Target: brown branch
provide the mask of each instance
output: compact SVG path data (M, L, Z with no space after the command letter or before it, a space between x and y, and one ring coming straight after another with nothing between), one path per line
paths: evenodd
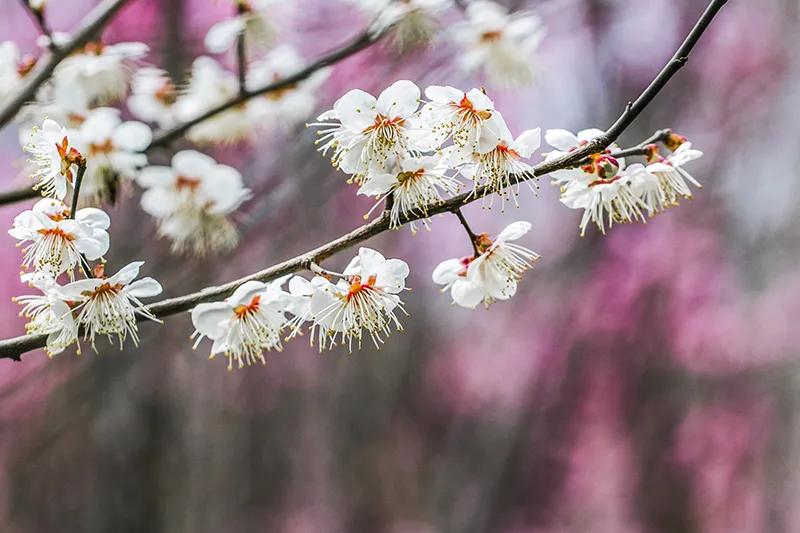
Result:
M53 49L39 60L33 70L25 77L23 86L0 109L0 127L4 126L13 119L24 104L35 97L37 91L49 78L59 63L69 55L83 46L99 31L104 27L113 16L128 0L104 0L89 13L81 27L75 32L71 40L64 45Z
M477 245L477 241L478 237L471 228L468 222L464 216L460 208L458 208L452 211L457 217L467 234L470 240L474 252L475 258L481 255Z
M198 304L227 297L244 282L252 280L267 282L282 276L304 270L310 270L313 263L319 263L339 252L352 247L372 237L388 230L390 225L390 213L383 211L380 217L351 232L306 253L240 279L193 293L160 301L148 306L149 311L161 318L190 310ZM685 62L688 55L717 12L728 0L712 0L674 57L635 102L628 105L623 113L607 132L581 148L553 160L540 163L533 168L533 176L540 177L554 171L573 167L587 156L605 149L619 136L666 84ZM491 193L491 188L485 184L472 191L460 194L416 213L406 214L401 221L402 225L426 217L418 213L427 212L427 216L457 211L463 206ZM45 346L47 335L26 335L0 341L0 358L20 359L22 353ZM675 57L680 59L680 66L674 67ZM523 175L520 180L531 179L532 175Z
M236 42L236 49L238 72L239 91L241 95L247 92L246 84L247 74L247 57L246 44L245 29L243 28ZM242 16L247 11L244 3L238 2L236 8L236 12L238 16Z

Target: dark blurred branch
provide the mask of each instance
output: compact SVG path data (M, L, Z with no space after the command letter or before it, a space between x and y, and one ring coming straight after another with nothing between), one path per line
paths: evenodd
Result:
M82 25L75 33L71 40L62 46L54 48L39 60L34 68L24 79L23 85L17 90L15 95L11 96L0 109L0 127L4 126L11 121L24 104L35 97L37 91L48 79L60 62L69 55L83 46L98 32L107 24L112 17L128 0L104 0L89 13Z
M238 77L240 94L245 94L247 90L246 88L247 68L247 60L245 28L243 28L237 39L236 44L236 51L238 67ZM236 12L238 16L243 16L247 9L244 3L238 1L236 8Z
M30 0L20 0L26 10L31 16L38 28L41 34L50 37L52 33L46 21L44 14L44 8L39 9L35 8L30 4ZM51 39L47 46L53 51L56 47L56 46Z
M312 269L311 264L318 264L337 253L350 248L374 236L389 230L390 226L390 213L384 210L380 217L338 238L301 255L234 281L186 295L167 299L152 304L147 307L156 317L161 318L190 310L198 304L227 297L243 283L253 280L268 282L285 275ZM590 154L597 153L608 147L647 106L687 60L688 55L715 15L727 0L712 0L676 54L635 102L629 104L618 120L602 135L578 149L553 160L542 162L535 166L531 175L520 176L520 181L542 176L557 170L572 168ZM462 207L492 192L490 186L484 185L472 191L460 194L443 202L431 205L428 209L406 214L401 221L402 225L427 217L420 214L426 212L429 216L449 212L455 213ZM47 335L26 335L0 341L0 358L20 359L22 353L45 346Z

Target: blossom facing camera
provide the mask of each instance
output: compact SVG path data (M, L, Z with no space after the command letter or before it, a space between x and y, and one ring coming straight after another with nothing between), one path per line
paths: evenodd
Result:
M75 133L74 141L89 162L85 173L80 192L83 203L99 204L108 202L112 203L116 200L117 192L125 180L133 179L141 167L147 165L147 157L143 152L149 145L152 139L151 129L145 124L137 121L122 122L119 110L112 108L98 108L91 111Z
M448 169L439 158L432 156L405 159L390 173L376 174L363 183L359 189L358 194L377 197L378 201L370 212L391 196L390 227L394 229L401 226L403 217L409 215L428 216L428 207L442 202L444 193L454 194L459 188L458 180L446 174ZM416 224L412 221L410 225L413 233L417 231ZM428 219L423 217L422 224L428 228Z
M422 127L416 114L420 101L420 90L413 82L400 79L382 92L377 99L368 93L358 89L348 92L334 104L334 109L318 117L319 122L311 125L320 127L319 151L325 154L331 149L333 164L344 172L353 176L354 181L361 183L371 175L385 172L394 161L427 149L431 144L431 134Z
M233 249L238 244L238 232L229 217L243 202L251 197L251 191L244 187L240 173L231 167L219 164L211 157L193 150L184 150L173 155L171 167L153 166L143 169L137 178L139 185L146 189L141 198L141 204L144 211L157 219L160 236L171 239L173 252L182 253L188 252L201 257L210 252L219 252Z
M474 181L474 191L477 195L480 186L486 186L483 196L495 193L499 195L503 204L510 197L515 203L519 190L519 183L525 180L535 194L535 186L530 183L536 177L530 164L525 162L540 145L540 132L538 128L525 131L515 139L499 112L495 114L481 131L476 151L460 168L461 174ZM450 155L459 153L455 149ZM492 200L489 204L491 208Z
M467 308L475 308L480 302L487 306L498 300L507 300L516 293L518 283L525 272L533 267L540 257L537 253L512 241L518 240L530 230L531 226L529 222L520 221L510 224L493 240L485 233L478 236L476 241L477 255L446 260L435 268L432 276L433 282L444 286L443 291L450 290L454 303Z
M510 14L506 8L495 2L486 0L479 0L468 3L466 10L467 19L453 27L452 34L454 41L464 49L460 57L460 66L467 72L482 71L488 80L496 85L517 86L529 83L532 78L530 59L535 53L545 33L543 23L537 15L529 12L522 12Z
M144 261L138 261L129 264L110 277L105 276L102 264L95 267L94 277L75 281L63 286L59 291L67 301L72 302L72 311L77 314L77 323L84 333L84 340L89 339L96 352L95 338L99 335L105 335L109 340L116 335L120 349L128 336L138 346L138 336L137 315L156 322L160 322L139 299L155 296L162 292L162 287L155 279L148 277L135 280Z
M354 340L359 348L366 333L378 349L392 330L403 330L397 315L398 311L405 313L399 294L405 289L405 280L409 273L408 265L400 259L386 259L377 251L362 247L344 271L343 278L334 283L320 276L315 277L311 283L314 289L309 302L312 325L312 345L316 334L320 351L345 343L351 352Z
M478 89L473 89L466 93L453 87L447 86L430 86L425 91L425 95L428 101L423 107L420 113L423 120L432 133L433 148L437 148L450 138L456 147L468 156L478 150L478 141L485 123L493 117L495 113L494 103L484 92Z
M238 287L231 296L222 302L206 303L200 304L193 309L191 315L195 331L192 337L197 337L194 348L205 338L212 340L210 359L222 352L228 359L228 369L232 370L235 361L240 369L258 362L265 364L264 351L282 351L281 332L287 321L285 311L287 294L280 288L286 279L285 277L268 284L257 281L249 281Z
M157 124L161 128L169 128L175 125L177 121L175 115L175 104L178 98L178 90L172 80L166 72L160 69L149 67L136 70L131 83L131 94L127 101L127 106L134 116L144 121Z
M69 208L59 200L45 198L38 201L31 210L24 211L14 219L13 226L8 232L11 236L20 241L20 245L27 244L24 249L23 268L32 267L37 271L55 278L65 272L74 279L74 270L81 260L81 253L88 260L99 260L109 249L109 236L107 230L110 225L110 219L106 213L97 208L86 208L76 211L74 219L70 218Z

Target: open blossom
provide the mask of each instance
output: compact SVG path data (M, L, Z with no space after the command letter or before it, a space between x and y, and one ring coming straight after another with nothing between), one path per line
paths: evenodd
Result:
M178 97L178 91L172 80L166 72L160 69L149 67L136 70L131 83L131 93L126 104L133 115L142 120L157 124L162 128L172 127L176 122L174 105Z
M519 13L509 14L506 8L492 1L484 0L477 0L468 4L466 9L467 19L453 28L453 39L465 48L460 57L460 63L463 69L470 71L482 70L491 82L502 85L518 85L528 83L531 79L530 59L538 47L544 35L544 28L538 16L531 13Z
M276 91L272 91L252 99L249 104L254 122L261 127L276 125L286 128L291 127L306 120L316 107L318 90L330 74L330 69L319 69L306 79ZM271 52L262 59L251 64L248 69L247 85L250 90L255 90L286 78L302 70L307 64L296 49L287 45L282 45Z
M210 109L227 101L239 93L238 79L233 73L225 69L216 61L209 57L199 57L193 61L190 82L184 94L178 99L175 109L177 118L182 122L192 120ZM213 116L192 127L187 134L188 139L198 143L232 143L246 138L252 133L253 125L248 103L243 103Z
M218 22L211 27L205 37L205 45L207 50L212 53L222 53L232 48L240 35L244 32L244 41L250 53L261 51L274 40L275 32L271 19L272 11L276 5L283 3L283 0L235 0L238 13L231 18Z
M419 127L416 112L419 106L420 90L412 81L399 80L383 91L377 98L359 89L351 90L336 102L333 110L321 115L317 120L324 121L312 125L322 127L321 138L317 141L323 154L332 149L332 162L345 173L353 175L355 181L360 183L371 173L380 173L393 161L427 148L430 144L430 134Z
M344 277L335 284L320 276L315 277L311 283L314 290L309 303L309 314L313 322L311 343L316 332L320 350L326 349L346 341L350 350L354 339L360 345L365 333L371 338L376 347L380 347L385 337L391 333L391 329L403 330L396 314L398 310L404 312L399 293L405 290L405 280L409 273L408 265L400 259L386 259L377 251L367 248L360 248L358 256L354 258L343 272Z
M72 144L67 130L54 121L46 118L41 127L34 127L31 133L30 139L23 149L33 157L28 161L33 165L32 176L35 181L34 189L40 189L44 196L53 196L62 200L67 194L68 184L72 184L74 177L74 172L73 168L84 161L83 156Z
M497 300L507 300L516 293L517 285L523 273L532 267L540 256L531 250L510 241L518 240L530 230L531 226L528 222L521 221L510 224L492 241L487 234L479 235L475 244L479 253L478 257L473 256L446 260L438 265L434 271L432 277L435 283L444 285L443 290L450 290L454 302L462 307L473 308L482 302L487 306Z
M453 87L447 86L430 86L425 91L425 96L429 101L422 107L421 116L425 123L432 130L433 148L437 148L450 138L455 146L469 154L477 150L477 144L484 125L495 113L494 104L484 92L478 89L473 89L466 93Z
M38 272L21 275L22 281L40 291L41 295L26 295L13 298L14 301L22 306L21 315L29 320L25 327L27 334L43 334L47 336L45 349L49 356L56 355L78 340L78 326L68 300L61 292L61 287L51 276Z
M500 113L495 113L489 122L482 128L476 151L472 153L466 163L460 170L461 174L474 181L475 191L482 185L488 186L487 194L498 193L503 201L510 196L516 199L520 182L535 178L532 166L522 159L529 159L540 144L540 132L538 128L524 131L515 140Z
M598 228L603 233L615 223L630 223L636 220L646 221L641 209L645 207L638 195L641 189L633 187L634 180L629 173L623 171L609 178L598 178L590 182L580 181L573 181L562 190L561 202L569 208L584 210L579 227L581 236L585 234L586 228L590 222L594 223ZM639 168L634 166L634 172L638 172Z
M453 177L446 174L449 169L441 162L441 158L432 156L406 158L401 161L392 172L373 175L359 187L358 194L378 197L379 203L391 195L390 228L400 227L404 215L417 214L427 218L427 208L443 200L442 193L454 193L458 190L459 182ZM416 225L412 221L411 226L412 231L416 231ZM422 222L427 226L427 220L423 218Z
M672 205L677 204L678 197L691 198L692 193L688 185L690 183L698 188L703 187L682 167L687 163L702 157L703 152L692 148L692 143L682 139L677 141L678 145L672 153L664 157L659 154L656 145L650 145L647 157L648 163L647 171L657 177L659 186L665 197L665 202Z
M173 157L171 167L153 166L143 169L137 178L138 184L146 189L142 196L142 209L158 219L159 234L173 240L172 249L177 252L190 251L197 255L203 255L209 251L222 251L232 249L238 242L237 231L227 216L238 208L243 202L251 197L251 191L244 187L240 173L232 167L219 164L211 157L193 150L180 151Z
M427 43L432 39L438 28L436 17L439 13L453 4L452 0L405 0L401 1L387 0L351 0L373 19L370 28L370 32L377 35L391 28L393 33L393 41L398 50L402 51L410 46L420 43Z
M84 340L88 338L95 350L95 337L103 334L109 338L116 336L121 348L128 335L138 345L138 329L136 315L155 321L159 321L139 299L155 296L162 292L162 286L153 278L147 277L134 281L144 263L140 261L128 264L112 276L106 278L102 265L95 267L95 277L76 281L64 285L60 290L61 295L72 304L73 313L77 313L77 323L84 332Z
M13 226L8 233L22 244L29 243L24 249L23 267L27 268L32 266L37 270L55 278L66 271L72 277L74 268L79 265L81 253L89 260L97 260L105 254L109 247L109 236L107 230L110 224L110 219L106 213L96 208L88 208L77 210L74 219L69 218L69 208L59 200L45 198L38 201L31 210L24 211L14 219Z
M231 296L222 302L206 303L200 304L193 309L191 315L197 338L195 348L205 337L213 341L210 358L222 352L229 360L228 369L232 369L235 360L239 368L259 361L265 364L264 351L282 350L281 331L287 321L284 312L286 293L280 288L286 277L267 284L257 281L250 281L240 285Z
M119 110L112 108L93 109L80 126L74 138L74 142L89 161L80 192L82 198L87 198L96 203L107 201L113 201L119 184L119 179L133 179L140 168L147 164L147 156L141 152L148 147L152 138L152 133L149 127L143 123L135 121L121 122Z
M139 42L126 42L109 45L98 42L91 42L80 52L67 57L54 71L54 83L58 88L76 86L82 90L89 104L105 103L122 98L126 92L131 75L131 63L145 56L149 50L148 46Z

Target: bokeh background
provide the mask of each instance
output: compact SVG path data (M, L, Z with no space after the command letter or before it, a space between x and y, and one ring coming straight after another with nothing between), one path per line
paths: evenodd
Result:
M559 205L557 188L544 183L538 198L523 190L520 209L464 209L474 228L494 234L515 219L531 220L534 230L521 242L544 255L536 270L527 274L515 299L473 311L454 307L429 279L433 267L443 259L468 253L470 245L454 217L434 218L432 229L413 236L406 228L371 240L368 245L411 264L405 333L393 336L383 349L319 354L302 339L269 356L267 365L228 373L225 359L206 360L207 347L191 350L189 317L177 315L161 327L142 325L140 347L47 358L41 351L28 354L21 363L0 360L0 526L3 532L506 532L800 532L800 256L798 106L800 6L796 0L730 1L703 37L689 64L624 135L620 144L633 145L660 127L673 127L707 153L691 170L706 186L693 199L643 225L616 227L605 238L593 230L578 238L579 213ZM400 77L425 85L485 86L516 133L528 127L581 129L607 126L663 65L703 9L705 0L531 0L513 5L539 11L549 31L535 62L536 80L531 87L505 91L463 74L454 65L458 50L444 42L399 57L386 47L374 47L337 65L319 95L321 111L351 87L377 92ZM239 168L257 196L243 207L241 247L234 253L200 261L174 258L139 205L134 188L113 210L111 266L145 257L144 272L159 279L171 296L244 275L325 242L359 225L373 201L358 196L313 148L314 133L300 128L263 135L249 144L213 151L214 156ZM231 11L228 2L211 0L132 0L105 33L105 41L143 40L153 47L148 60L183 78L209 27ZM360 31L365 22L349 5L333 0L289 0L280 35L312 58ZM21 257L11 238L0 239L0 335L19 335L23 326L10 297L24 291L16 277ZM35 29L16 0L0 0L0 40L12 39L34 52ZM21 155L13 126L0 135L3 189L18 186ZM93 1L51 1L50 18L55 29L70 29ZM1 225L8 227L23 205L0 208ZM350 257L344 254L325 266L342 267Z

